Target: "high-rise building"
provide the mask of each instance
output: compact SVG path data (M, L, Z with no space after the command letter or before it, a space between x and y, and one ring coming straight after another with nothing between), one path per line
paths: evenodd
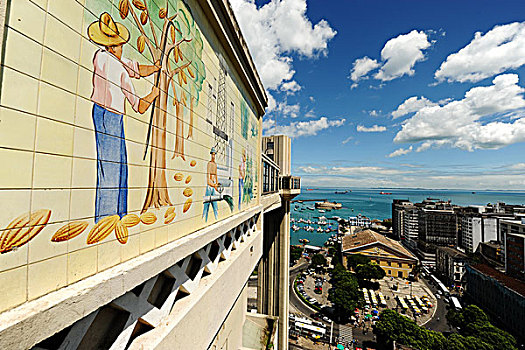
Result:
M505 270L508 275L520 279L525 280L525 218L518 220L502 220L500 224L504 242L505 262Z
M404 239L404 225L403 221L404 217L403 218L404 211L408 208L412 207L414 205L410 201L402 199L394 199L392 205L392 224L393 236L400 240Z
M268 99L228 0L165 0L81 0L40 1L19 0L0 3L0 85L0 160L2 164L0 202L0 349L260 349L262 334L269 348L286 349L288 344L289 201L300 192L300 179L290 175L290 139L282 136L275 139L288 147L274 149L273 158L267 157L262 135L262 119ZM247 313L247 281L257 271L257 313Z
M444 246L455 247L457 244L457 233L456 214L452 208L431 209L423 208L419 210L418 225L419 234L418 247L418 253L424 265L435 266L436 260L435 251L437 246Z
M417 248L417 242L419 238L419 208L415 207L407 207L403 212L403 230L404 244L408 247L414 252Z

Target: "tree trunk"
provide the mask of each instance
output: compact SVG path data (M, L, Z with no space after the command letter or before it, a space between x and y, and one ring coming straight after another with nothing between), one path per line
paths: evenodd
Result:
M176 136L174 152L172 159L178 156L185 160L184 152L184 148L183 125L183 107L182 103L178 102L176 104Z
M155 111L151 133L152 137L151 141L149 174L148 187L146 196L141 213L146 212L148 208L153 207L158 208L164 206L172 206L169 196L166 175L166 136L167 104L168 96L166 92L168 89L168 82L166 78L166 74L161 74L159 86L160 90L160 94L155 103Z

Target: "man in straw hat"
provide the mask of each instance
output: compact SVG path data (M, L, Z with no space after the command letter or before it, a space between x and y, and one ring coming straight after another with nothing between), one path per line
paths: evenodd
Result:
M247 150L243 149L242 154L242 158L241 162L239 166L239 193L238 208L240 211L244 190L244 181L246 174L246 151Z
M218 182L217 169L217 165L215 161L216 151L215 147L212 147L210 151L211 159L207 165L207 185L205 194L205 198L203 212L203 217L207 221L209 209L210 205L211 205L214 212L215 220L218 216L218 211L217 198L214 198L219 195L218 188L219 184Z
M96 135L97 161L97 185L95 209L95 223L105 216L119 214L122 218L127 212L127 156L123 123L123 116L125 112L125 99L129 102L136 112L143 114L159 94L158 88L153 86L150 93L142 98L137 96L131 79L149 76L161 68L157 65L142 65L122 57L123 46L130 38L130 34L126 27L120 23L115 23L109 13L103 13L98 21L93 22L88 28L88 35L91 40L102 47L94 53L93 92L90 99L94 102L92 114Z

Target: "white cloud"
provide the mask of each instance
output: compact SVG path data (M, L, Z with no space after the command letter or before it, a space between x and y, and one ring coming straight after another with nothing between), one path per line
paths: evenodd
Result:
M369 113L370 116L375 117L379 116L379 115L381 112L381 110L377 111L378 110L371 110Z
M422 151L432 147L447 145L470 151L474 149L496 149L511 144L525 141L525 117L520 109L525 108L525 100L523 96L525 89L518 85L519 79L516 74L505 74L493 78L493 85L475 87L466 92L464 99L451 101L443 105L426 106L417 111L414 116L404 121L402 128L394 138L395 142L424 142L416 151ZM497 115L514 112L512 122L496 121Z
M423 51L431 46L426 33L422 31L412 30L411 32L389 40L385 45L381 52L381 59L385 62L379 71L374 77L382 81L388 81L406 75L412 76L414 72L413 68L415 63L425 59Z
M362 79L368 79L367 74L372 71L381 66L376 60L365 56L354 61L353 66L351 72L350 79L355 82L356 82Z
M406 172L395 168L390 168L375 166L345 166L347 167L337 166L330 167L322 166L318 167L312 166L301 166L297 169L303 173L309 174L332 175L368 175L372 174L379 175L385 175L402 174Z
M410 146L410 147L406 149L400 148L394 151L387 156L390 158L395 157L408 154L408 153L412 152L413 148L413 146Z
M343 143L341 144L346 144L352 140L353 138L354 137L350 136L341 142Z
M296 81L292 80L293 81L286 82L281 84L280 89L282 91L286 92L290 94L294 94L302 89L301 85L299 85Z
M279 102L273 112L285 117L297 118L299 115L300 109L300 105L298 104L288 104L287 101L282 101L284 102Z
M263 124L263 128L265 132L265 135L274 135L283 134L294 138L302 136L308 136L317 135L317 133L328 128L341 126L345 123L345 119L329 120L326 117L322 117L316 120L292 122L288 125L276 125L274 119L267 119Z
M446 59L435 73L435 78L440 81L477 82L484 79L506 71L510 69L515 69L525 64L525 23L514 22L509 24L496 26L485 34L479 32L475 33L474 38L470 43L457 52L450 55Z
M424 97L417 98L419 97L414 96L407 99L400 105L399 105L397 109L391 113L393 118L393 120L411 113L416 112L421 109L428 106L433 106L437 104L433 102Z
M262 6L258 7L254 0L230 0L233 9L256 65L264 85L268 89L278 89L281 84L292 79L295 73L293 69L293 61L289 54L295 53L308 58L326 54L328 42L336 35L336 31L331 28L327 21L321 20L314 25L306 15L307 4L305 0L273 0Z
M355 129L359 132L383 132L387 130L385 126L374 125L371 127L366 127L362 125L358 125Z
M428 35L423 31L412 30L410 33L400 35L387 41L381 52L381 61L379 62L366 56L355 60L352 68L350 78L353 82L351 89L358 87L358 81L368 79L368 74L373 71L379 68L379 71L374 74L373 78L383 81L389 81L406 75L411 76L415 73L413 68L416 63L425 59L423 51L429 48L432 44L428 39Z

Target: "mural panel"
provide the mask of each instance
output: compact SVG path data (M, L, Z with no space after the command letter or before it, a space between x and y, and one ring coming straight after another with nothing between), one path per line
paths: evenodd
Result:
M69 284L174 240L257 204L258 190L260 121L253 112L253 106L209 26L196 1L168 0L85 0L83 5L74 0L52 1L47 8L29 0L12 1L8 26L0 105L0 158L2 162L0 200L0 292L18 296L0 303L0 311Z

